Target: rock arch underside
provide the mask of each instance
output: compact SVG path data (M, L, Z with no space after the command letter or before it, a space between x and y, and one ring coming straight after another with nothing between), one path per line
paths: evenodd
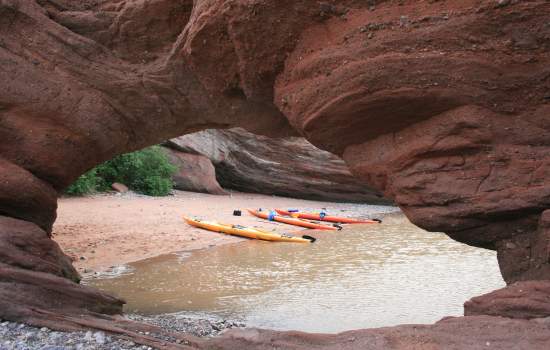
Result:
M547 349L550 345L550 188L550 1L337 0L0 0L0 318L60 329L98 328L160 348L343 349L440 349L485 347ZM497 251L501 273L510 286L465 303L465 317L445 319L433 325L405 326L324 335L260 330L234 331L212 340L198 339L121 319L122 301L76 282L80 278L66 255L50 237L58 194L83 172L116 155L201 129L243 127L252 132L274 136L302 135L317 146L342 157L355 175L397 203L413 223L428 230L444 232L456 241ZM152 332L147 336L137 332L146 329Z

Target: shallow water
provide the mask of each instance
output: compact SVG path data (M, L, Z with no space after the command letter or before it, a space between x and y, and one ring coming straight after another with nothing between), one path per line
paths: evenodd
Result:
M189 311L242 320L249 326L285 330L291 329L313 332L336 332L353 329L387 326L406 323L432 323L447 315L463 315L462 303L468 299L504 286L494 252L470 247L453 241L442 234L423 231L401 218L393 218L380 225L365 225L349 227L339 232L314 232L319 241L313 244L275 243L252 241L218 247L193 253L167 255L131 264L132 272L113 278L92 280L88 283L127 299L126 311L149 314Z

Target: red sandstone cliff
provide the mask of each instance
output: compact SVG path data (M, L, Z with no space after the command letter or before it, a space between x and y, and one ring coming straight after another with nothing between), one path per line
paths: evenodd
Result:
M201 155L207 157L215 167L215 178L225 188L240 191L309 199L377 203L389 203L381 199L382 195L369 187L366 183L352 176L342 159L328 152L318 149L302 138L295 137L281 138L272 138L252 134L242 129L236 128L227 130L207 130L172 139L165 144L171 148L189 154L184 157L197 157ZM212 174L201 177L208 183L212 182ZM185 186L178 186L182 189L189 189Z
M354 174L396 202L414 223L427 229L442 231L464 243L497 250L503 277L508 281L549 278L548 211L550 204L550 2L542 0L518 1L471 0L455 1L371 0L313 1L173 0L0 0L0 214L0 317L68 327L99 325L96 313L120 313L120 301L69 281L78 278L70 263L48 235L55 217L57 193L88 169L114 155L202 129L241 126L255 132L277 135L301 134L318 147L342 156ZM520 321L491 320L503 331L534 330L528 348L548 348L548 326ZM415 335L389 330L381 332L393 342L385 348L400 348ZM441 340L468 346L468 329L450 337L436 338L428 344L435 349ZM342 349L346 335L308 339L318 346L337 343ZM268 338L250 335L238 341L264 349ZM282 338L289 348L302 342L302 335L284 334ZM449 322L428 327L426 332L442 335Z

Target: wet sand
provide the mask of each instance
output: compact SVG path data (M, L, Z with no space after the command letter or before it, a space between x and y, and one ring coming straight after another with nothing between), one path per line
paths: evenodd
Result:
M279 232L300 233L300 228L263 220L254 217L245 212L245 208L295 208L315 210L326 208L328 212L353 217L370 217L376 214L397 211L396 207L349 203L337 203L303 200L256 194L233 193L229 196L220 196L189 192L175 191L175 195L164 197L150 197L132 193L120 194L102 194L84 197L68 197L59 199L58 217L53 230L55 239L66 253L73 258L74 264L81 273L87 274L108 269L112 267L172 252L197 250L224 244L240 242L241 238L205 231L185 224L182 215L223 222L250 226ZM241 217L232 216L234 209L239 209L244 212Z

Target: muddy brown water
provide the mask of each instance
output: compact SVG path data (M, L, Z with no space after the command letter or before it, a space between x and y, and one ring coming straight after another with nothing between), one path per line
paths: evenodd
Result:
M291 329L312 332L336 332L353 329L387 326L408 323L432 323L448 315L463 315L463 302L470 298L504 286L494 252L460 244L439 233L429 233L410 224L404 217L394 217L380 225L365 225L348 227L341 232L314 232L319 240L313 244L273 243L257 241L248 241L190 253L164 255L131 264L131 272L113 278L95 279L86 282L101 289L120 296L127 300L126 311L149 315L162 313L189 312L242 320L249 326L285 330ZM285 226L277 226L280 231Z

